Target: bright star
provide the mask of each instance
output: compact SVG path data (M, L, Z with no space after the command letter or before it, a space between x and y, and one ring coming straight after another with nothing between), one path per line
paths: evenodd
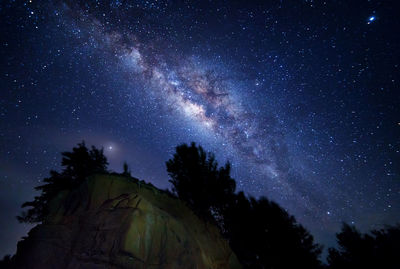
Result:
M376 18L375 16L370 16L368 19L368 24L372 23Z

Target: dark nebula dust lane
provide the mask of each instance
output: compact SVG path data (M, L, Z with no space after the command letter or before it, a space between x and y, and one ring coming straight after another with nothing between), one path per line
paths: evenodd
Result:
M238 188L253 196L265 196L278 202L310 230L323 245L331 246L342 221L354 224L364 230L398 222L400 209L400 117L399 71L400 47L399 36L400 22L396 13L396 3L376 1L341 1L317 3L313 1L253 3L222 1L217 3L157 1L6 1L0 4L1 23L0 110L0 196L4 197L0 241L6 242L0 254L13 253L17 239L28 229L21 225L12 228L21 203L34 197L33 189L50 171L59 167L60 152L68 150L81 140L104 147L113 170L120 171L125 160L130 164L133 175L164 188L169 186L164 164L178 144L194 141L215 153L220 164L231 161Z

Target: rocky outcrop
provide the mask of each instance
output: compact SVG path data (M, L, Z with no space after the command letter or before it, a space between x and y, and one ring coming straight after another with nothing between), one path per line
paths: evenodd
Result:
M16 258L17 268L172 268L198 268L241 268L240 264L226 241L220 236L219 231L215 226L201 220L179 200L156 188L132 178L114 175L97 175L88 179L78 190L61 192L51 203L51 213L43 224L38 225L29 232L28 237L19 243Z

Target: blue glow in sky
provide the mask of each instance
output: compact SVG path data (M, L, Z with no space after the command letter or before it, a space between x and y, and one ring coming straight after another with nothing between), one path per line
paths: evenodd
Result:
M368 24L369 24L376 20L376 17L374 16L370 16L368 19Z

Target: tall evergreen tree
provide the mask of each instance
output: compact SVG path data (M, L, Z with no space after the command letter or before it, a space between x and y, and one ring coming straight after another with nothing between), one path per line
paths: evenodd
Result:
M226 163L224 167L218 167L218 164L213 154L205 152L201 146L197 147L194 142L189 146L184 144L177 147L174 156L166 164L168 173L171 178L170 182L173 184L173 191L178 197L186 202L195 212L204 217L209 218L220 215L227 202L233 194L236 187L236 183L230 176L230 164Z
M321 252L321 247L315 243L313 238L306 229L296 222L293 216L291 216L277 204L264 198L259 199L247 198L242 192L235 194L235 181L230 176L230 166L228 162L224 167L219 167L213 155L204 151L202 147L193 143L189 146L184 144L177 147L174 156L166 163L173 187L173 191L193 209L199 216L211 218L218 224L222 232L227 238L233 250L245 268L317 268L321 265L318 259Z
M60 191L77 187L88 176L95 173L106 173L108 163L102 149L98 149L93 146L90 150L86 147L84 142L78 144L78 146L73 148L72 152L63 152L61 164L63 168L61 172L54 171L50 171L50 177L44 179L45 184L34 188L35 190L40 191L40 195L36 196L33 201L26 202L21 206L25 208L29 209L16 218L21 222L26 223L35 223L43 221L45 217L48 213L47 208L51 199L55 197Z

